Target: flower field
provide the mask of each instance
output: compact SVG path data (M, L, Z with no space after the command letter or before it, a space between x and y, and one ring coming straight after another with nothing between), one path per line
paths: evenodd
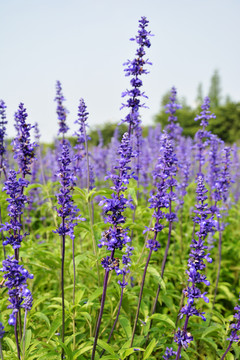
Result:
M152 43L148 20L143 16L139 21L137 35L131 39L136 48L135 56L124 64L125 74L129 80L128 89L122 93L122 121L128 129L121 137L117 126L110 143L105 146L100 131L98 146L91 146L87 129L89 116L86 102L81 97L76 114L77 131L73 134L68 124L66 102L61 82L57 81L55 98L58 126L57 138L52 146L42 146L38 124L31 125L24 103L20 103L15 115L16 136L11 143L6 143L7 123L5 102L0 99L0 171L1 195L0 212L1 236L0 357L7 360L84 359L122 360L193 359L240 359L240 322L239 283L239 249L240 235L238 219L240 208L240 160L238 146L226 144L207 128L217 118L211 110L211 98L205 97L198 115L193 120L200 126L193 139L184 137L178 121L181 105L178 101L176 88L172 86L169 101L165 108L168 115L168 124L163 130L160 126L150 128L146 137L142 137L141 110L148 105L144 89L144 76L150 76L151 62L147 58L147 51Z

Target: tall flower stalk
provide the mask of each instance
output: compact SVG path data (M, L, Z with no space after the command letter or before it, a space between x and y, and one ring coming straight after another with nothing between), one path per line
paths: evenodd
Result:
M6 129L5 125L7 124L6 117L6 106L4 101L2 100L0 100L0 178L3 171L6 180L7 178L7 176L4 161L4 155L6 151L4 140L5 140L6 133Z
M173 204L176 200L176 195L173 188L177 185L176 177L177 167L178 161L174 152L173 143L169 140L169 136L166 132L162 137L161 142L162 142L160 151L163 153L160 156L153 176L155 180L158 191L156 196L153 196L150 200L155 207L155 211L153 216L157 219L158 211L155 205L157 205L161 208L167 208L169 213L164 213L164 218L169 222L168 229L168 238L161 267L161 277L163 278L171 240L172 226L177 217L173 209ZM152 309L152 314L155 313L159 295L161 289L161 285L159 283ZM152 322L151 320L149 329L151 328ZM163 219L163 214L160 213L162 217ZM147 340L148 340L149 335L148 333ZM153 229L156 232L157 231Z
M57 198L59 206L57 209L57 214L61 219L61 223L55 232L58 233L62 240L62 247L61 270L61 282L62 304L62 344L65 340L65 306L64 283L64 273L65 253L66 235L73 236L73 229L76 224L77 226L77 221L79 218L77 214L79 210L74 206L72 198L72 190L75 184L75 178L72 174L72 170L70 167L71 161L69 153L69 148L67 142L63 141L61 157L59 159L59 169L58 173L59 181L61 186L58 195L57 193ZM64 350L62 347L61 359L64 359Z
M69 129L69 128L66 123L66 119L68 111L64 105L63 106L63 101L64 103L65 99L62 92L62 86L60 81L57 81L56 84L56 96L54 100L55 100L57 104L57 108L56 110L58 118L59 126L58 135L62 135L62 136L64 140L65 135Z
M202 298L205 302L209 302L205 292L202 292L198 286L198 284L203 283L208 287L210 284L205 275L201 273L206 267L204 260L209 262L213 261L205 251L207 248L204 243L206 237L209 232L213 231L215 224L213 217L207 203L206 202L207 198L206 194L207 190L204 184L203 177L199 174L196 193L197 195L197 204L194 211L196 215L193 220L194 222L199 228L196 232L194 238L192 239L190 255L188 262L188 269L186 272L188 276L188 281L189 285L182 291L187 299L187 303L182 308L179 315L181 320L185 315L185 321L183 329L179 329L175 334L175 341L178 345L178 349L175 360L180 358L182 347L187 348L189 344L193 339L192 335L188 331L188 323L191 316L199 316L205 321L204 313L198 311L195 305L197 299Z
M103 313L106 295L108 279L110 271L115 270L118 276L125 273L125 266L122 271L119 267L120 264L118 259L114 258L114 254L116 249L122 250L130 241L130 237L128 235L128 229L123 227L126 219L123 214L126 208L133 205L124 196L123 192L126 190L129 179L134 177L134 172L129 173L131 169L129 165L132 157L132 150L128 133L124 133L118 152L119 158L117 159L118 165L114 167L117 172L107 174L108 178L112 178L113 186L111 187L115 192L112 194L110 200L104 197L99 205L103 206L103 210L105 214L105 222L110 224L110 228L103 233L100 242L99 247L106 246L110 253L110 255L102 259L101 264L105 270L105 274L103 288L103 294L102 296L100 310L97 322L94 342L91 359L95 359L95 354L100 326ZM125 257L127 255L123 255L122 263L125 264L127 261ZM126 286L127 284L124 279L120 286Z

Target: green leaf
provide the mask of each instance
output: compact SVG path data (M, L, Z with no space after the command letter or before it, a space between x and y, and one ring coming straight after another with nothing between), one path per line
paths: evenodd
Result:
M132 334L132 330L130 322L126 317L120 317L119 320L119 322L123 329L126 335L127 339L131 338Z
M157 342L156 339L152 339L152 340L147 347L143 357L143 360L145 360L149 358L153 350L156 345Z
M12 339L8 338L9 337L4 337L4 342L6 342L10 350L14 353L15 353L17 349L16 350L16 346Z
M25 342L25 351L29 348L31 341L32 336L32 332L29 328L27 331L26 329Z
M170 319L168 315L162 314L154 314L148 318L153 319L154 319L165 323L169 325L175 329L175 323Z
M98 342L98 345L104 349L112 355L114 355L114 358L117 359L119 358L117 357L119 356L115 355L115 352L112 346L111 346L105 342L99 339L98 338L97 344Z
M216 324L216 325L211 326L206 329L202 334L201 338L203 338L210 334L211 334L219 330L219 329L223 329L222 328L221 326Z
M78 360L78 356L79 356L92 349L92 345L88 346L90 345L86 346L83 348L79 350L75 353L74 352L73 359L74 360Z
M49 332L48 339L48 343L49 341L59 328L61 326L62 322L62 321L61 317L59 317L55 319L52 324L51 328Z
M122 358L123 360L130 355L134 353L137 353L139 351L144 351L146 350L142 348L138 348L136 349L138 350L133 350L137 348L131 348L129 348L131 349L124 350L121 356L121 360Z
M162 278L160 274L153 266L149 265L147 271L157 280L164 292L166 291L166 287L165 283Z
M40 312L37 312L32 315L35 316L42 320L47 324L48 328L50 328L50 322L48 318L44 313Z

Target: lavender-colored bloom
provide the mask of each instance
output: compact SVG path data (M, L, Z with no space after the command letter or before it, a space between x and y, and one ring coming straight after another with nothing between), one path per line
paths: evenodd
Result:
M203 104L201 107L202 111L201 111L200 115L197 115L194 120L197 121L201 120L200 121L200 125L202 128L198 130L195 136L196 147L197 149L196 160L199 161L199 167L197 176L198 175L199 175L203 176L202 169L203 164L204 166L205 160L204 151L207 145L208 145L208 141L204 141L204 139L209 139L210 137L210 132L206 130L207 125L209 124L209 120L212 119L216 118L215 114L211 113L209 109L210 107L210 99L207 97L205 97Z
M150 231L154 231L154 239L150 239L147 243L147 247L155 251L161 246L156 240L157 233L161 231L164 227L164 225L158 223L164 218L165 218L170 222L176 221L176 214L172 210L165 214L162 209L170 208L170 203L176 200L176 196L172 188L178 184L175 178L177 169L177 159L171 142L167 133L164 133L162 137L161 142L160 156L153 172L153 176L157 190L156 194L153 194L149 200L150 204L150 208L154 209L153 217L155 218L155 226L152 228L146 228Z
M17 130L17 136L13 141L14 159L18 161L19 170L24 178L27 174L31 174L31 165L33 160L35 156L34 149L37 145L35 142L31 143L30 138L30 130L35 127L26 123L27 116L26 110L23 103L20 103L18 110L15 114L15 127Z
M130 81L132 88L122 93L122 97L128 97L127 103L122 104L122 108L126 107L130 109L130 113L121 121L129 123L129 135L131 134L131 130L140 124L139 113L139 107L145 107L145 104L141 103L141 98L143 97L147 98L144 92L141 92L140 89L142 85L142 81L139 77L143 74L147 74L149 72L145 69L145 65L152 65L149 61L144 59L145 54L145 48L149 48L151 45L149 38L152 34L146 30L149 22L146 17L142 17L139 21L139 26L138 35L134 38L129 39L135 41L139 46L136 52L136 57L133 61L129 60L123 64L126 66L125 71L126 76L132 76Z
M8 258L2 262L3 267L0 271L4 272L5 285L8 289L9 299L10 305L7 307L13 310L9 318L9 325L15 325L16 318L15 314L19 311L20 308L24 308L29 311L32 306L32 296L30 291L27 287L27 279L33 279L33 275L29 274L27 270L23 268L23 265L19 265L18 261L12 257L8 256Z
M69 129L69 128L66 123L66 117L68 112L63 103L65 100L65 99L62 93L62 87L60 81L57 81L56 84L56 96L54 100L57 102L57 107L56 111L58 116L59 126L59 127L58 135L65 134L66 134Z
M72 190L75 185L75 181L76 179L72 172L70 167L71 161L69 153L69 147L66 141L62 145L62 153L59 159L59 170L57 174L61 185L59 192L57 195L58 203L60 206L57 210L58 216L65 220L61 224L55 232L59 234L59 236L68 235L73 235L73 227L77 225L76 220L81 218L77 214L79 211L73 203L72 196Z
M178 178L177 191L178 205L176 211L183 208L184 202L184 198L187 193L187 187L188 187L191 175L191 162L192 146L192 142L190 138L187 139L182 136L178 138L178 145L176 149L177 153L178 163L179 168L178 171L179 180Z
M175 351L171 348L168 348L167 346L165 353L163 357L164 360L167 360L172 358L176 356L177 352Z
M8 235L2 245L12 244L10 245L15 249L20 248L22 241L26 234L21 235L20 232L22 225L19 221L19 219L22 213L24 208L27 201L27 197L22 193L22 188L28 186L28 181L22 178L17 179L15 170L10 170L8 179L5 183L3 189L9 196L7 200L9 204L8 207L8 216L10 217L10 221L2 225L0 231L4 230L5 231L9 232L9 237Z
M5 125L7 124L6 117L6 110L5 112L6 107L5 102L2 100L0 100L0 156L2 157L6 150L4 144L4 138L6 135L6 129Z
M239 200L240 196L240 183L238 180L240 177L240 167L239 150L238 146L235 144L234 143L232 150L233 148L233 156L232 167L233 181L235 185L234 185L233 189L232 189L235 202L236 202Z
M122 226L125 222L124 212L127 207L133 207L131 201L127 200L121 192L124 192L127 188L126 186L131 178L135 177L134 172L128 173L131 169L128 164L133 156L128 133L124 133L122 140L117 152L120 156L117 160L118 164L114 167L117 172L112 173L108 173L107 178L111 178L114 184L111 188L117 192L112 194L110 199L103 197L103 200L98 204L103 207L103 209L105 216L105 222L111 224L110 228L103 232L99 247L107 246L107 249L113 252L117 249L123 250L121 249L131 241L128 235L128 228L124 229ZM133 248L127 246L126 251L126 255L123 255L122 261L124 265L124 269L120 271L117 266L115 269L118 275L126 271L126 267L130 262L125 259L130 258ZM109 256L101 264L106 268ZM110 267L109 270L114 269Z
M172 87L171 91L171 95L169 99L170 100L168 104L165 105L166 113L169 114L168 120L169 124L166 127L167 130L169 134L170 139L177 140L177 138L181 135L182 129L177 123L178 117L177 119L176 112L177 110L182 108L183 107L179 104L177 104L176 100L177 92L175 87Z
M194 211L195 215L194 220L196 230L199 225L199 230L195 232L195 236L192 240L190 254L188 262L188 269L186 272L188 276L189 286L183 291L187 300L187 302L180 311L180 318L186 317L184 328L183 331L179 329L175 336L175 340L178 344L178 355L181 353L181 347L187 348L189 342L193 340L192 336L188 334L187 329L188 321L191 316L200 316L205 322L204 312L199 312L195 306L196 299L202 298L205 302L209 302L205 292L203 294L197 286L198 284L203 283L208 287L210 284L205 275L200 272L206 268L204 260L209 262L213 261L205 251L208 247L203 243L208 234L214 230L215 222L206 202L207 198L206 194L207 190L204 184L202 176L198 176L198 183L196 192L197 196L197 204Z

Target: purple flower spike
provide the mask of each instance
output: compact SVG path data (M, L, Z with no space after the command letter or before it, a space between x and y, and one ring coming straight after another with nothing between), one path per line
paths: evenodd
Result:
M172 87L171 91L171 95L169 99L170 100L168 104L165 107L166 111L165 112L170 115L169 116L168 121L169 123L166 128L169 134L170 138L171 139L175 140L181 135L182 129L177 122L178 119L176 115L175 114L177 110L182 108L183 107L179 104L177 104L176 100L177 92L175 87Z
M5 112L6 106L3 100L0 100L0 156L2 157L6 150L5 149L4 142L4 138L6 135L6 129L5 125L7 124L6 117L6 110Z
M207 190L204 184L202 176L198 176L198 183L196 192L197 196L197 204L194 211L196 215L193 219L195 226L195 235L190 246L191 248L188 264L188 269L186 272L188 276L188 280L189 284L187 288L183 290L187 301L180 311L180 320L185 315L186 317L183 331L179 329L175 335L175 342L179 345L176 359L178 359L181 352L181 348L187 348L188 344L193 340L192 335L188 333L187 329L188 321L191 316L196 316L201 317L205 322L204 312L199 312L194 305L197 299L201 298L206 302L210 301L206 296L206 292L202 293L200 289L196 286L201 283L203 283L208 287L210 284L205 275L201 273L206 267L204 260L208 262L212 262L212 260L206 252L207 246L205 246L204 241L208 234L209 233L215 231L215 222L207 203L206 202L207 198L206 194ZM196 231L198 225L199 230Z
M126 76L132 76L130 83L132 88L122 93L122 97L128 97L128 100L122 104L122 108L126 107L130 109L130 113L121 121L129 123L129 135L131 134L131 130L138 126L140 124L139 113L139 107L145 107L145 104L140 102L142 97L147 98L144 92L141 92L140 89L142 85L142 81L139 77L143 74L147 74L149 72L145 69L145 65L151 65L148 59L144 60L145 52L145 48L149 48L151 45L149 38L152 34L146 30L149 22L146 17L142 17L139 21L139 26L138 35L134 38L129 39L135 41L139 46L136 52L136 57L133 61L129 60L123 64L126 66L125 71Z
M56 95L55 100L57 103L57 110L56 110L58 117L59 124L59 128L58 135L65 134L69 129L69 128L66 123L66 117L68 112L66 108L64 107L63 103L65 100L65 99L62 93L62 87L60 81L57 81L56 84Z
M28 181L21 178L17 180L16 173L14 170L10 170L8 179L5 183L3 189L9 196L7 200L9 204L8 207L8 215L10 218L9 222L1 225L0 231L4 230L10 234L6 238L2 245L10 244L14 250L20 247L22 241L26 234L20 235L20 231L23 225L19 221L19 219L27 202L27 197L22 194L22 187L28 185Z
M20 308L23 308L30 312L32 305L32 297L31 293L26 284L28 279L33 279L33 275L29 274L27 270L23 268L23 266L19 264L18 260L8 256L8 258L2 262L3 267L0 271L4 272L5 285L8 289L9 299L10 305L7 307L13 310L10 316L8 321L9 325L15 325L16 318L16 314Z
M26 123L27 116L26 110L23 103L20 103L18 111L15 114L15 127L17 130L17 137L13 141L14 159L16 159L18 163L20 172L24 178L27 174L31 174L31 165L34 158L35 158L34 149L38 145L35 143L30 143L30 130L35 127Z

